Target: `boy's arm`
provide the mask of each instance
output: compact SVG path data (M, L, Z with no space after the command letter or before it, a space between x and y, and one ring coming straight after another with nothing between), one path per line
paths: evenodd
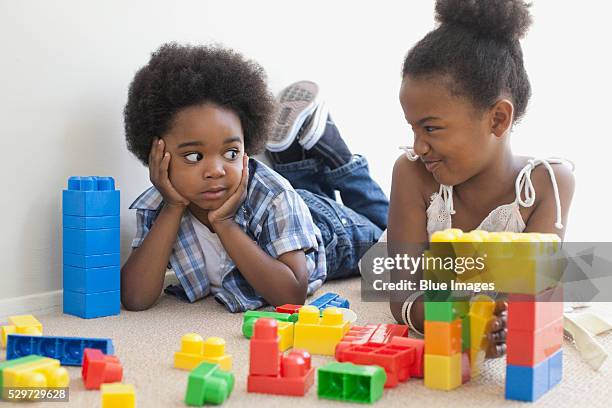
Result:
M141 311L150 308L161 294L166 269L172 248L176 240L181 220L185 207L181 206L165 205L144 240L141 246L133 250L128 259L121 269L121 302L127 310Z

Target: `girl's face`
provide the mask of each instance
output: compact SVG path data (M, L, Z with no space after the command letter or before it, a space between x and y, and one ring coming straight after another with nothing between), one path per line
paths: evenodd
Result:
M499 150L499 139L492 134L489 114L477 112L470 101L463 97L450 94L449 79L443 76L437 76L413 78L406 76L403 80L400 92L400 102L406 119L414 131L414 149L428 170L438 183L449 185L461 184L483 170L491 161Z
M175 189L192 203L204 210L213 210L218 208L235 192L239 185L243 168L244 138L240 120L235 112L211 104L187 107L176 114L171 128L164 137L166 149L172 155L169 167L169 178Z

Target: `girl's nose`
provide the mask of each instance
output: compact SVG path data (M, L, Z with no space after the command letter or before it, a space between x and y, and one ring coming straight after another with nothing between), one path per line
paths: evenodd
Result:
M425 141L423 137L417 135L415 131L414 138L414 142L413 147L415 154L419 156L423 156L427 154L431 149L430 145Z
M203 174L203 178L217 178L225 176L225 172L223 164L220 160L205 160Z

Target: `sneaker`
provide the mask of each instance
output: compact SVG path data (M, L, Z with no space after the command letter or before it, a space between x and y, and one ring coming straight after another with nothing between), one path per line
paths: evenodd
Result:
M299 135L299 142L305 150L310 150L319 140L324 133L329 112L328 107L324 100L321 100L315 111L311 116L310 123L307 127L305 124Z
M329 168L334 169L338 168L350 162L353 156L350 150L341 136L339 131L328 113L325 118L323 131L318 136L310 148L305 150L308 158L317 158L323 161Z
M309 81L300 81L290 85L281 91L277 98L278 106L272 128L266 145L266 149L272 152L278 152L283 151L289 148L295 140L299 131L306 120L317 108L319 104L319 88L316 83Z

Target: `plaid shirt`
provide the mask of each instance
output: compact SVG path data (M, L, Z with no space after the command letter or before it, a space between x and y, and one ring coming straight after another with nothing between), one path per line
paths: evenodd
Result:
M325 250L319 228L314 224L308 207L287 180L260 162L250 158L249 163L249 177L246 199L236 213L234 220L259 246L263 251L275 258L286 252L297 250L305 250L309 281L308 294L311 294L321 286L326 277L326 267ZM205 253L200 245L188 213L186 211L181 220L176 242L169 259L169 265L174 271L182 286L189 301L193 302L208 295L211 289L205 266ZM240 312L256 309L268 303L255 291L238 270L232 261L225 265L223 272L222 288L214 295L215 299L224 305L232 312ZM139 247L142 243L163 207L163 198L155 187L151 187L140 195L129 208L137 210L137 232L132 244L133 248Z

